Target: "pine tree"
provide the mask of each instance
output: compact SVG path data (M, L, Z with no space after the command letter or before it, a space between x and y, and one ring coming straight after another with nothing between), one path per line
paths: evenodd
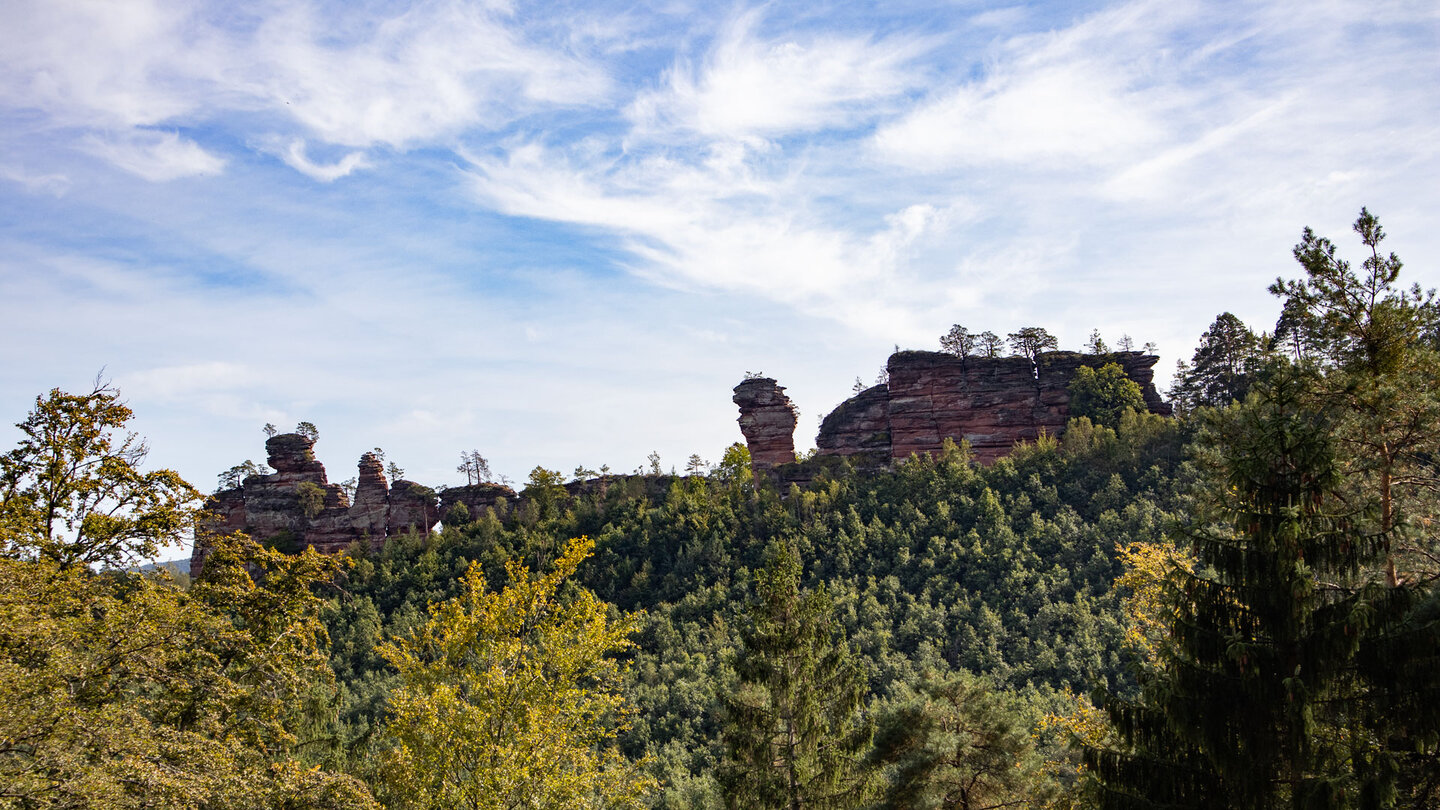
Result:
M1111 701L1111 715L1128 747L1087 753L1104 786L1105 808L1157 807L1334 808L1353 806L1359 796L1385 794L1394 775L1360 767L1385 754L1363 728L1367 710L1366 692L1356 670L1363 639L1379 627L1398 623L1397 603L1372 586L1384 538L1361 530L1365 518L1337 496L1343 472L1332 438L1335 415L1311 407L1305 373L1287 369L1249 403L1210 416L1210 482L1191 538L1200 564L1193 573L1176 569L1171 578L1169 638L1159 667L1147 677L1139 704Z
M780 808L787 809L856 807L863 798L864 780L859 771L859 757L869 742L869 731L858 716L864 697L864 676L845 641L832 637L833 608L824 589L803 593L799 586L801 568L796 550L786 544L769 548L766 567L757 573L756 600L751 609L752 626L743 634L744 647L735 664L740 683L736 692L725 699L727 759L719 774L729 808Z
M1427 331L1435 321L1433 294L1395 288L1401 262L1378 251L1385 233L1364 209L1354 227L1370 253L1357 274L1329 242L1306 229L1294 252L1307 278L1274 284L1270 291L1286 299L1282 322L1296 347L1294 364L1277 360L1250 401L1208 416L1209 483L1193 532L1197 568L1171 572L1167 641L1157 666L1146 674L1140 703L1110 705L1125 747L1088 752L1105 788L1106 807L1346 807L1433 806L1440 795L1440 681L1440 605L1433 590L1436 509L1435 437L1440 431L1440 406L1430 388L1440 366Z
M1395 254L1382 255L1379 244L1387 237L1378 220L1364 208L1353 227L1369 253L1357 272L1348 261L1338 257L1336 245L1306 228L1293 253L1306 272L1304 279L1274 282L1270 292L1285 299L1285 315L1297 330L1310 336L1312 356L1324 370L1315 397L1340 409L1344 417L1337 425L1338 438L1352 461L1351 489L1374 493L1379 502L1379 530L1388 536L1408 519L1412 524L1425 525L1440 515L1432 494L1440 487L1440 475L1433 460L1440 451L1440 402L1433 383L1440 374L1440 356L1433 347L1434 336L1427 333L1440 315L1433 291L1424 292L1416 285L1406 290L1396 285L1402 264ZM1395 548L1387 548L1387 572L1391 586L1399 584ZM1413 562L1436 575L1434 555L1421 553Z
M996 692L986 682L962 672L924 682L915 688L903 684L880 718L872 760L889 768L889 779L882 806L890 808L933 808L937 810L977 810L981 808L1036 807L1048 798L1054 786L1044 773L1044 760L1036 751L1023 710L1015 699Z
M1244 399L1253 383L1263 358L1262 342L1241 320L1228 311L1219 315L1202 336L1190 363L1177 375L1172 397L1182 410L1190 411L1200 407L1222 407Z

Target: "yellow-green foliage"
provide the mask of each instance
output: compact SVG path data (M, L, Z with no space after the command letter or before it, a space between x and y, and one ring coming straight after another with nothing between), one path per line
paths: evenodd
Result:
M610 745L627 712L619 692L623 670L615 656L633 645L628 639L637 624L631 615L613 621L605 604L580 587L563 587L594 546L587 537L572 540L549 573L536 577L516 561L507 564L508 585L498 593L488 589L480 566L471 565L458 598L432 605L428 622L413 634L382 647L382 653L400 672L401 685L390 696L389 750L381 778L394 806L418 808L542 807L547 808L641 807L654 782Z
M1165 583L1173 572L1193 573L1194 565L1193 557L1173 544L1169 539L1163 537L1155 542L1135 541L1116 548L1125 571L1115 580L1116 587L1124 589L1121 606L1125 621L1125 639L1146 666L1154 666L1159 648L1166 636L1172 617Z
M34 410L17 426L23 434L18 446L0 457L0 556L45 559L67 566L122 566L157 554L162 547L179 543L191 530L201 499L200 493L172 470L141 471L147 450L143 439L123 431L132 414L113 388L99 381L90 394L74 395L54 389L46 396L36 398Z
M159 579L133 574L95 574L87 569L41 560L0 559L0 807L115 808L375 808L367 787L350 777L323 772L299 760L299 731L333 679L319 647L324 632L315 616L319 603L309 588L330 576L335 564L310 552L294 558L267 551L243 539L217 540L203 576L188 594ZM262 584L250 572L264 572Z

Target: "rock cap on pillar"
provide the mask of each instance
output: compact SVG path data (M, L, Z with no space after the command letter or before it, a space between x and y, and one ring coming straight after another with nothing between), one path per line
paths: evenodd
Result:
M795 406L774 379L766 377L757 377L744 380L734 388L733 400L740 410L738 422L751 456L752 467L757 474L778 465L795 461L793 434L798 421Z

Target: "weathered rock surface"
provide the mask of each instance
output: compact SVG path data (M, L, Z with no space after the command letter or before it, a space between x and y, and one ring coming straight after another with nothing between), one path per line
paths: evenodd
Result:
M369 452L360 458L355 502L352 506L342 487L327 481L325 467L313 456L313 440L299 434L281 434L267 440L268 463L275 473L247 477L240 487L214 494L205 506L215 519L197 537L191 563L192 572L200 572L207 550L206 535L245 532L253 538L297 551L309 546L323 553L340 552L359 540L378 548L387 538L410 530L426 534L439 522L439 507L434 491L415 482L396 481L393 486L387 484L379 458Z
M1171 408L1161 399L1153 384L1153 367L1159 357L1135 352L1118 352L1101 356L1064 352L1042 353L1034 366L1026 358L957 357L946 353L907 351L893 354L888 363L889 384L866 390L837 407L823 422L816 444L821 452L851 457L860 464L877 464L919 453L938 453L945 439L969 442L976 459L987 464L1010 452L1017 441L1034 441L1042 431L1059 436L1069 419L1069 385L1078 367L1118 363L1140 387L1150 411L1169 415Z
M384 538L387 524L389 486L383 471L383 463L375 453L367 452L361 456L358 466L358 473L354 504L349 511L350 522L355 529L367 532L372 536Z
M394 482L389 492L386 531L388 537L411 531L426 536L439 520L440 514L435 490L416 482L400 479Z
M750 452L753 470L759 473L778 465L795 461L793 434L797 423L797 413L791 401L773 378L748 378L735 387L733 400L740 408L739 424Z
M840 405L823 420L817 439L817 450L823 454L846 456L857 466L870 467L888 465L891 460L891 434L888 384L881 384L865 390Z
M466 486L447 488L439 494L441 516L449 526L451 516L457 506L463 505L465 509L464 513L466 520L478 520L491 508L501 509L499 502L503 499L507 505L514 505L518 496L511 487L495 483L480 483Z
M1069 385L1079 367L1118 363L1140 387L1150 412L1168 415L1172 409L1161 398L1153 383L1153 368L1159 357L1133 351L1089 356L1071 352L1042 353L1034 365L1022 357L987 358L908 350L892 355L887 365L888 383L869 388L842 403L823 420L816 442L819 455L844 457L857 467L881 467L915 453L939 453L946 439L969 442L975 458L985 464L1009 453L1018 441L1034 441L1042 431L1059 436L1069 419ZM748 380L736 388L735 402L741 407L741 426L754 459L764 457L766 469L784 462L793 451L793 438L781 434L793 421L793 408L772 379ZM777 394L792 417L788 423L779 414Z

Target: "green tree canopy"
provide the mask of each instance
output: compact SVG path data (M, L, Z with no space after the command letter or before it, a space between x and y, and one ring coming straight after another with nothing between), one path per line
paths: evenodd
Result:
M1083 365L1078 368L1068 387L1071 396L1069 410L1071 417L1087 417L1094 423L1112 427L1117 426L1122 415L1128 410L1144 411L1146 407L1142 392L1138 384L1127 376L1122 367L1115 363L1108 363L1098 369Z
M367 787L351 777L320 771L304 758L302 732L323 715L333 693L333 678L320 647L324 635L312 586L329 579L338 563L309 551L299 556L281 555L238 537L216 539L202 576L186 594L163 580L132 573L95 573L81 566L64 567L51 560L0 559L0 804L9 807L182 807L206 810L266 810L270 808L376 808Z
M989 358L999 357L1004 348L1004 341L994 332L987 330L977 335L976 347L980 355Z
M863 796L864 780L859 771L859 759L869 742L869 731L858 715L864 699L864 676L847 642L833 638L833 607L825 591L800 591L800 563L796 551L787 544L776 544L767 551L767 563L756 577L756 601L751 608L751 625L743 634L743 648L734 665L740 682L735 693L726 697L724 733L728 754L720 775L729 808L760 808L855 807Z
M1395 254L1382 255L1379 244L1387 237L1377 218L1363 207L1353 227L1369 254L1362 263L1361 272L1357 273L1348 261L1338 257L1336 244L1306 228L1292 253L1307 273L1304 279L1290 280L1277 279L1270 292L1285 299L1290 316L1302 325L1328 361L1336 365L1382 372L1395 369L1421 337L1423 328L1434 321L1434 291L1423 292L1417 283L1407 290L1394 287L1403 264Z
M959 357L964 357L972 354L976 347L979 339L979 335L973 334L964 326L955 323L947 333L940 338L940 344L943 351Z
M1440 515L1433 493L1440 491L1440 472L1433 461L1440 452L1440 394L1434 383L1440 376L1440 360L1431 331L1440 312L1432 291L1422 292L1418 285L1405 289L1397 285L1401 262L1395 254L1382 255L1379 246L1386 236L1377 219L1363 207L1353 227L1369 254L1357 273L1349 262L1338 257L1336 245L1306 228L1293 253L1305 271L1305 279L1278 281L1269 289L1284 300L1285 310L1310 340L1313 355L1324 367L1313 390L1318 407L1337 407L1336 436L1352 465L1345 487L1349 500L1373 499L1378 507L1378 532L1386 538L1388 579L1391 585L1398 584L1397 547L1415 572L1427 578L1440 577L1435 551L1440 545L1432 527Z
M1222 407L1245 398L1262 366L1265 352L1261 340L1239 318L1228 312L1219 315L1202 336L1190 363L1180 367L1170 396L1182 410L1187 411L1202 407Z
M1158 639L1159 661L1143 673L1139 702L1109 701L1122 744L1087 753L1104 787L1104 807L1167 807L1323 808L1433 806L1440 793L1440 713L1433 709L1440 646L1440 613L1435 606L1434 525L1438 517L1433 463L1440 408L1431 389L1440 367L1427 336L1434 309L1430 294L1395 289L1399 260L1378 250L1384 231L1364 209L1354 228L1371 253L1359 275L1337 256L1333 245L1307 228L1295 252L1308 277L1271 286L1285 301L1285 316L1297 337L1296 363L1275 359L1244 403L1206 413L1199 458L1204 474L1190 531L1196 565L1172 567L1164 591L1165 635ZM1401 540L1414 555L1403 568L1396 564Z
M148 451L143 439L123 431L132 414L114 388L98 380L90 394L72 395L56 389L39 398L28 417L17 425L23 435L17 447L0 457L0 555L28 559L46 559L63 566L125 566L156 554L161 547L178 544L193 528L202 494L173 471L164 469L146 472L140 469Z
M1008 334L1007 338L1014 355L1024 357L1035 363L1040 353L1055 350L1058 346L1058 340L1046 330L1040 327L1023 327L1015 332Z
M981 680L962 672L922 683L918 688L902 687L881 713L871 758L890 770L883 806L932 810L989 810L995 808L1040 806L1054 787L1043 775L1044 762L1035 750L1025 712L1012 700L1006 700Z

